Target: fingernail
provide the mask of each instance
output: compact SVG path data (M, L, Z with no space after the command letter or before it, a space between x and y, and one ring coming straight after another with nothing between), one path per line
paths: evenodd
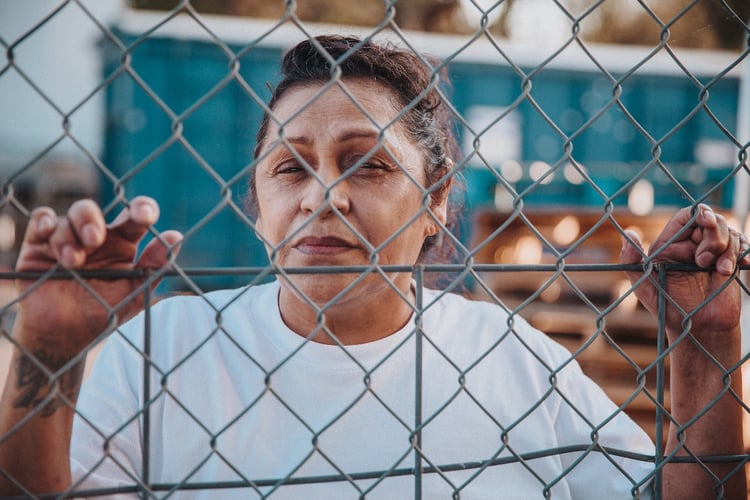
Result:
M716 217L715 214L711 208L707 206L702 206L702 215L712 221L716 221Z
M717 263L717 269L721 274L728 275L732 274L734 267L734 262L727 259L723 259Z
M155 213L154 207L147 203L142 203L135 206L135 214L141 220L145 220L150 221L154 220L156 211Z
M65 245L61 250L60 255L60 261L63 266L69 268L73 268L77 266L77 262L75 250L69 245Z
M100 232L98 228L93 224L86 224L81 228L81 232L80 236L82 241L84 245L89 246L97 246L100 242Z
M55 224L54 218L48 215L43 215L38 219L37 224L37 229L39 232L46 233L50 231L54 228Z

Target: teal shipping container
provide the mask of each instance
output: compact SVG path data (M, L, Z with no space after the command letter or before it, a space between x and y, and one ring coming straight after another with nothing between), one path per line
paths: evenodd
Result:
M699 198L728 209L732 206L732 172L738 160L730 138L736 123L739 77L733 74L688 76L678 68L667 71L602 72L589 61L589 69L566 67L565 61L534 67L511 65L495 53L493 58L455 57L446 67L453 83L449 93L458 115L457 130L465 155L461 166L466 185L466 222L474 210L568 206L583 207L626 206L638 179L651 184L656 206L681 206ZM267 263L264 247L255 236L244 207L256 130L270 95L268 85L278 80L277 65L285 47L268 43L253 45L234 43L222 47L205 36L175 36L158 32L144 39L136 32L121 29L114 31L123 45L102 42L107 108L103 189L104 203L115 203L119 196L150 195L164 207L158 229L176 228L188 235L178 262L185 268L245 268L244 273L192 277L201 289L241 285L253 278L251 269ZM165 284L169 290L189 289L181 277Z

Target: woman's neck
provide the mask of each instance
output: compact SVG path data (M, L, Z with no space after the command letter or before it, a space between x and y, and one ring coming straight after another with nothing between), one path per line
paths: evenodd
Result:
M395 279L391 282L384 279L379 284L361 283L329 305L324 302L312 305L310 299L303 299L295 289L282 281L279 294L279 307L283 321L291 330L303 337L310 337L313 341L326 344L336 343L331 334L341 343L347 345L367 343L386 337L398 331L405 326L412 316L415 298L410 276L405 279Z

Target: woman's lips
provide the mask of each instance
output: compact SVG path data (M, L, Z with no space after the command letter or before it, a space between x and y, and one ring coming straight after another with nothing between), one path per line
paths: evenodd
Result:
M325 256L337 255L351 250L357 248L357 246L343 239L333 236L325 236L323 237L305 237L299 240L294 246L294 248L306 255Z

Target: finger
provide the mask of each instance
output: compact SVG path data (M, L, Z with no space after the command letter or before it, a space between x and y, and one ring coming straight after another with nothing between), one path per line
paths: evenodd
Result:
M728 244L725 251L718 256L716 263L716 268L718 273L727 276L731 275L734 271L737 264L744 264L748 263L748 246L746 237L737 231L729 228Z
M748 237L741 233L739 233L740 251L740 263L744 265L750 264L750 242L748 239Z
M686 229L695 225L697 218L701 217L702 212L709 207L702 204L697 206L698 214L695 214L692 207L685 207L679 210L667 223L657 238L650 247L654 250L659 250L669 241L675 242L690 241L693 235L693 231ZM710 218L713 212L704 217ZM711 223L706 220L706 224Z
M100 208L93 200L86 199L74 202L69 209L67 213L67 219L73 232L83 247L87 249L96 249L104 243L106 236L106 226L103 214Z
M731 275L734 271L735 267L743 262L742 249L743 245L742 236L738 231L729 228L729 243L725 252L720 256L716 266L719 273L726 275Z
M64 218L56 218L55 228L49 236L49 246L53 257L63 266L69 268L77 268L84 265L88 253L93 251L104 242L106 234L103 215L97 204L91 200L79 200L72 204ZM42 224L48 224L47 215L43 215Z
M726 219L719 214L715 214L708 208L695 221L702 230L702 235L695 251L695 263L704 268L715 265L719 274L732 274L739 249L739 239L735 232L734 238L730 237L730 230Z
M72 269L81 267L86 261L87 250L80 242L70 221L66 218L58 218L55 229L49 239L49 247L52 253L53 258L59 262L62 266Z
M170 259L175 257L179 252L183 238L182 234L177 231L170 230L161 234L150 242L143 251L136 266L153 269L163 267Z
M50 207L38 207L31 212L16 264L16 270L22 271L46 269L58 262L57 254L51 247L50 240L58 226L58 217Z
M57 217L54 211L48 207L40 207L35 209L31 212L29 221L24 238L24 243L35 244L46 242L54 231L57 224Z
M137 242L145 235L149 227L156 223L159 217L159 207L155 200L149 197L144 196L140 196L132 199L126 208L122 210L113 222L109 225L109 229L113 231L126 240L132 242Z

